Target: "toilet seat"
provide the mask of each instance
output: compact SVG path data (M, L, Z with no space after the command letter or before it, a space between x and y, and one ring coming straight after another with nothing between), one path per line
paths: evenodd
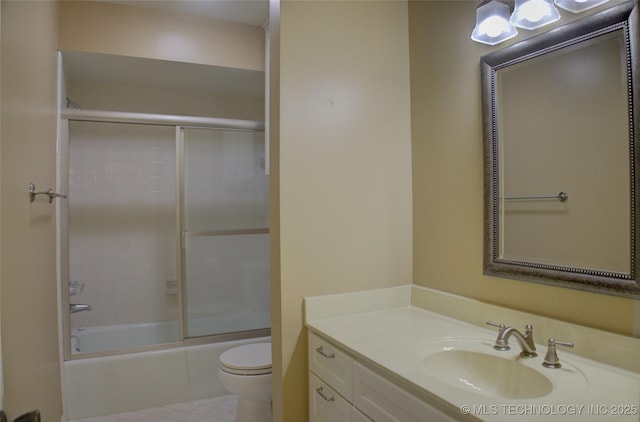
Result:
M219 366L222 371L236 375L260 375L271 374L272 368L271 343L256 343L236 347L223 352L220 356L219 360L220 364Z

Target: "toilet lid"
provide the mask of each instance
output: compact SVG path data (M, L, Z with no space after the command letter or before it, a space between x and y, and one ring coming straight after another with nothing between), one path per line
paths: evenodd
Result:
M261 343L249 344L233 348L226 351L221 354L219 359L221 369L227 372L236 374L255 375L270 373L272 367L271 342L267 343Z

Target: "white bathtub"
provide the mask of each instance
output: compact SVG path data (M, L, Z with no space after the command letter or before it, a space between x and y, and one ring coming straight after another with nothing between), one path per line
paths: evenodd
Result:
M179 336L178 321L166 321L164 322L142 323L122 325L115 325L94 327L77 329L72 329L71 346L71 350L73 354L82 353L90 353L115 350L121 350L146 346L176 342L180 341Z
M225 395L230 393L218 382L217 369L219 355L229 348L244 344L270 341L270 337L258 338L211 344L93 358L79 359L64 362L63 380L64 384L65 419L71 420L112 414ZM98 339L92 338L90 343Z
M72 354L101 352L106 351L123 350L161 344L172 343L180 341L178 324L177 320L168 321L102 326L72 329L71 348ZM190 336L195 337L205 336L214 333L240 332L249 329L257 329L270 326L270 313L263 311L201 317L189 319L189 330Z

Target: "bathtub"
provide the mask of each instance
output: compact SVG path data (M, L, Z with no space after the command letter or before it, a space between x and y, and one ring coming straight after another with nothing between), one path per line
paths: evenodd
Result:
M180 341L178 324L177 320L171 321L147 323L142 323L122 325L114 325L75 329L72 330L71 342L71 348L72 354L83 353L91 353L114 350L119 350L142 347L152 345L176 342Z
M178 320L169 321L114 325L72 329L71 336L71 354L86 353L93 353L106 351L123 350L161 344L180 342ZM189 332L192 337L206 336L211 333L236 332L244 331L249 327L270 327L270 312L246 312L241 314L223 315L222 316L193 318L189 320Z
M217 369L219 355L229 348L244 344L270 341L270 337L257 338L193 346L184 346L167 349L65 361L63 367L64 399L65 421L112 414L225 395L230 393L218 382ZM88 329L77 338L78 347L96 346L101 340L98 335L88 335L82 338L83 334L97 334ZM134 334L138 327L131 327Z

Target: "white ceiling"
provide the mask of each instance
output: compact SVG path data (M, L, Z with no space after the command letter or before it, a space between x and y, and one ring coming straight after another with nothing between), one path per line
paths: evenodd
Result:
M160 9L165 11L203 16L223 20L261 26L268 22L269 6L269 0L99 0L101 1L133 6Z

